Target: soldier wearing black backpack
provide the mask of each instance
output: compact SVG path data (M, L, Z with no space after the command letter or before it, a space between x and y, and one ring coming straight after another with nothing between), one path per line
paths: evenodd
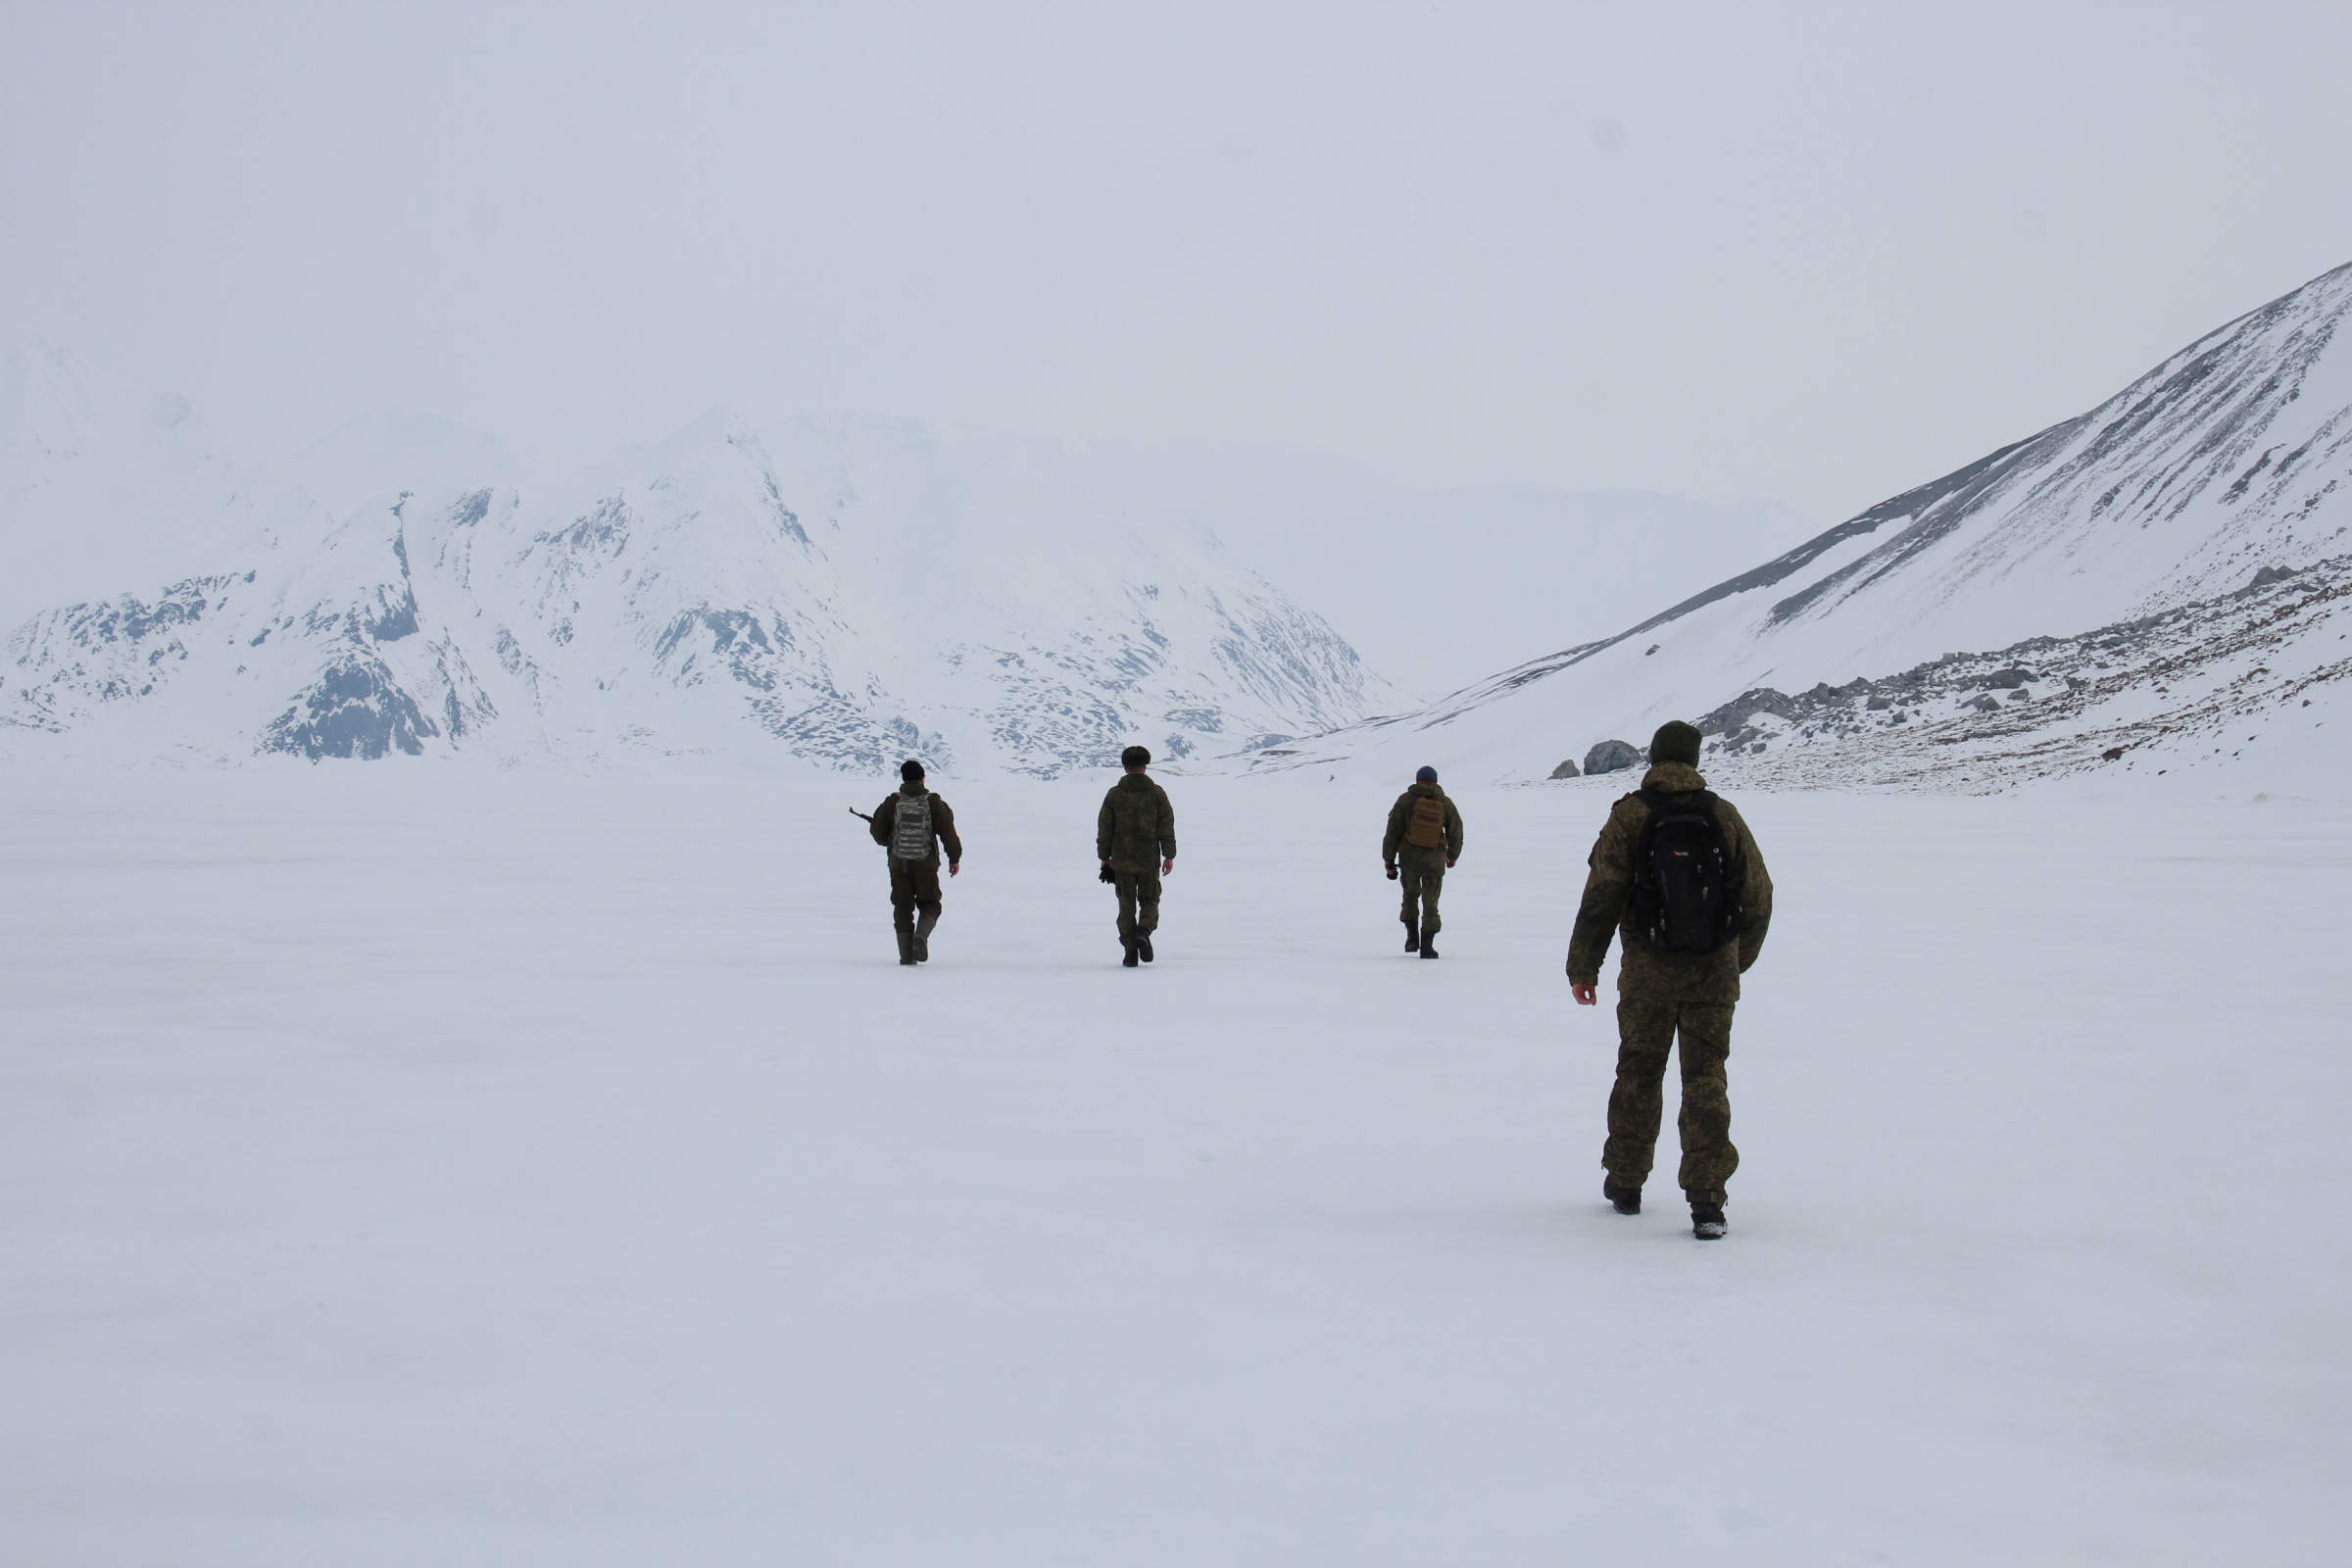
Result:
M1741 975L1754 963L1770 922L1773 885L1752 836L1734 806L1709 793L1697 768L1702 737L1690 724L1672 720L1656 731L1642 788L1616 802L1594 847L1565 966L1576 1004L1591 1006L1613 930L1623 934L1618 1011L1620 1049L1603 1153L1603 1195L1621 1214L1638 1214L1659 1129L1663 1075L1679 1034L1683 1090L1679 1183L1690 1202L1694 1234L1704 1240L1723 1236L1725 1186L1740 1160L1731 1139L1726 1061Z
M924 787L925 769L911 759L902 763L903 788L886 798L869 820L872 837L888 851L892 907L902 966L928 961L928 938L941 916L940 849L944 846L951 878L958 873L961 848L951 807Z

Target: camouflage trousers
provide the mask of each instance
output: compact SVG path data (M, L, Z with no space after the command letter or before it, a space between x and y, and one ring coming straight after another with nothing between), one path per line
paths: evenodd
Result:
M1113 869L1118 905L1117 928L1122 944L1132 943L1137 936L1151 934L1158 926L1161 878L1156 868L1133 872Z
M1682 1152L1678 1181L1691 1202L1723 1203L1726 1183L1738 1166L1739 1154L1729 1136L1731 1117L1726 1070L1734 1004L1689 1000L1680 988L1622 991L1617 1008L1621 1043L1614 1086L1608 1103L1603 1165L1618 1186L1641 1188L1650 1171L1662 1114L1662 1085L1668 1059L1680 1035L1682 1102L1678 1122Z
M892 856L889 860L894 926L902 933L918 932L926 938L941 916L943 902L938 861L908 862Z
M1399 920L1425 935L1435 935L1443 927L1439 906L1446 869L1444 852L1403 847L1398 851L1397 863L1402 899Z

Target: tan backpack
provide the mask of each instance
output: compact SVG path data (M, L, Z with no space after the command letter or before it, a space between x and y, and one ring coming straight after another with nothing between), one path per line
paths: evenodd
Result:
M1445 803L1442 795L1417 798L1413 805L1403 836L1403 843L1411 847L1424 850L1442 849L1446 846L1446 819Z

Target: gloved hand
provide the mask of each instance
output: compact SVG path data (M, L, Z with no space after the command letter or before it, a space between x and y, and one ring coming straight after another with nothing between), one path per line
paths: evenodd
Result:
M1100 868L1099 880L1103 883L1115 885L1116 879L1115 873L1107 863L1102 863Z
M1398 880L1400 874L1397 866L1392 864L1386 868L1386 877L1390 880Z

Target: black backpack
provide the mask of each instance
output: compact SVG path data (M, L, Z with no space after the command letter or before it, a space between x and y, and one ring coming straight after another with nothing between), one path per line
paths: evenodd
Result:
M1670 805L1665 796L1645 787L1636 793L1649 808L1649 815L1637 841L1631 911L1635 927L1653 947L1671 953L1701 955L1718 951L1740 930L1740 869L1716 814L1717 798L1705 791L1695 792L1679 805Z

